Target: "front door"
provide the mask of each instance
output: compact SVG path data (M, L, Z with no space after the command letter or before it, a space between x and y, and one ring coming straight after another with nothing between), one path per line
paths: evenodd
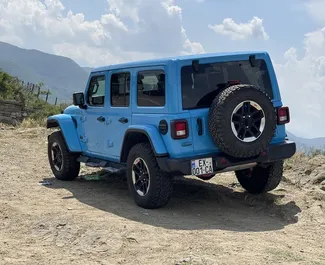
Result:
M100 73L95 75L92 75L86 93L86 102L87 108L83 110L84 114L81 118L83 126L84 134L80 140L86 144L87 148L86 152L93 155L102 155L105 151L105 133L107 125L107 116L105 104L106 106L107 104L105 100L107 98L105 97L107 89L106 90L107 84L106 79L107 77L105 73Z
M131 124L131 104L130 100L131 82L131 70L123 69L124 70L112 71L110 73L110 107L109 114L111 123L108 130L106 139L108 139L107 148L108 155L113 157L117 160L119 160L124 137L126 131Z

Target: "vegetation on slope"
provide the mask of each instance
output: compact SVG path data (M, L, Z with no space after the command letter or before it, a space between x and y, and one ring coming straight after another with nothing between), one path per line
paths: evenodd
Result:
M67 105L63 104L56 105L50 104L44 99L44 94L47 94L47 91L39 90L39 94L29 90L22 83L18 78L12 76L5 72L0 69L0 99L5 100L14 100L22 102L27 110L30 112L29 118L33 120L34 122L39 124L44 122L47 117L61 112ZM42 84L40 82L40 89Z

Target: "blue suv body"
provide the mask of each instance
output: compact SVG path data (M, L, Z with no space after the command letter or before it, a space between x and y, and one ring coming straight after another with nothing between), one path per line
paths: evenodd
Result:
M138 205L145 208L158 208L166 205L172 192L173 175L194 175L205 181L220 172L234 171L241 185L250 193L260 193L272 190L280 183L283 171L283 160L293 156L296 150L295 143L286 139L285 124L290 121L289 109L283 106L275 73L268 52L240 52L193 55L128 63L97 68L92 70L84 92L73 94L73 105L68 107L60 114L48 117L47 128L61 128L49 136L48 155L52 171L57 178L63 180L73 180L79 175L80 162L112 169L126 171L129 189Z

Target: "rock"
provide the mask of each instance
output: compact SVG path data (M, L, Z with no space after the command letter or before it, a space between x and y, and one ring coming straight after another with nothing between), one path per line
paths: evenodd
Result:
M63 227L67 225L66 224L65 222L60 222L59 224L58 222L57 228Z
M306 175L310 175L313 171L312 169L306 169L305 172Z
M313 176L311 176L311 183L314 184L321 184L324 180L325 182L325 171L321 171L323 172L320 172Z

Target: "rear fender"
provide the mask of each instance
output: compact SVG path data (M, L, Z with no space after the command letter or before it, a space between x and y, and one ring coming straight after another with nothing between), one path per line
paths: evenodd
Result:
M132 136L137 135L139 136L144 135L148 140L154 152L157 157L167 156L168 154L165 144L158 130L155 126L149 125L134 125L129 127L125 133L121 153L121 158L122 162L126 162L127 155L131 148L137 141L133 141L133 138ZM132 141L130 144L130 139L132 139Z
M81 152L82 150L78 136L76 128L77 128L77 123L75 119L69 115L65 114L59 114L48 117L47 122L47 128L54 128L59 127L61 131L66 143L69 150L69 151L74 152Z

